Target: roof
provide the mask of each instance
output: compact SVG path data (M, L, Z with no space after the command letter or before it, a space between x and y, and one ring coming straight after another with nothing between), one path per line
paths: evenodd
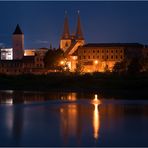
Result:
M89 44L85 44L85 45L81 47L115 47L113 46L122 47L143 47L144 45L137 43L87 43Z
M23 32L21 30L19 25L17 24L15 31L14 30L13 34L23 34Z

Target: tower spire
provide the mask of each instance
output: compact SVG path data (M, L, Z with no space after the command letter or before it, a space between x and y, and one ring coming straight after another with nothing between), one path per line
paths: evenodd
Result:
M23 34L23 33L20 28L19 24L17 24L15 31L13 32L14 36L16 34Z
M78 9L78 16L77 23L76 36L77 39L84 39L83 36L83 35L81 27L80 15L80 11Z
M63 39L67 39L70 38L69 30L69 26L68 21L67 11L65 9L65 15L64 26L64 30L62 36Z

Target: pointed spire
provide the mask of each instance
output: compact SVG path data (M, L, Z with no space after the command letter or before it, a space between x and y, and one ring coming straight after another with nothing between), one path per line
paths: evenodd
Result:
M67 39L70 38L69 30L69 26L68 21L67 11L65 11L65 16L64 25L64 29L62 37L63 39Z
M82 30L81 27L80 14L79 15L80 11L78 9L78 15L77 24L76 37L78 39L84 39L83 36Z
M14 30L13 34L23 34L23 33L20 28L19 24L17 24L15 31Z

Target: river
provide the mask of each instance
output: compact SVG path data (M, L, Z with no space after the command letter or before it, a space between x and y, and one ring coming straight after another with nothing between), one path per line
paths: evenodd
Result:
M95 93L83 92L79 93L71 92L39 92L17 91L8 90L6 91L0 91L0 146L69 146L136 146L148 146L148 101L141 98L134 100L121 99L111 98L104 98L101 94L101 92Z

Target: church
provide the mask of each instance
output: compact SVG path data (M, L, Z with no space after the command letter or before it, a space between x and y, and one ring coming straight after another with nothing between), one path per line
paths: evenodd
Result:
M70 35L69 30L68 22L68 18L67 14L65 15L64 28L63 34L62 34L60 42L60 47L64 52L69 68L71 72L74 72L78 65L82 67L83 72L103 72L107 70L112 71L114 66L117 62L121 62L123 60L133 58L139 58L144 56L148 56L147 51L148 51L147 47L141 44L137 43L85 43L85 41L82 30L80 16L79 11L78 13L77 26L76 31L74 35Z

